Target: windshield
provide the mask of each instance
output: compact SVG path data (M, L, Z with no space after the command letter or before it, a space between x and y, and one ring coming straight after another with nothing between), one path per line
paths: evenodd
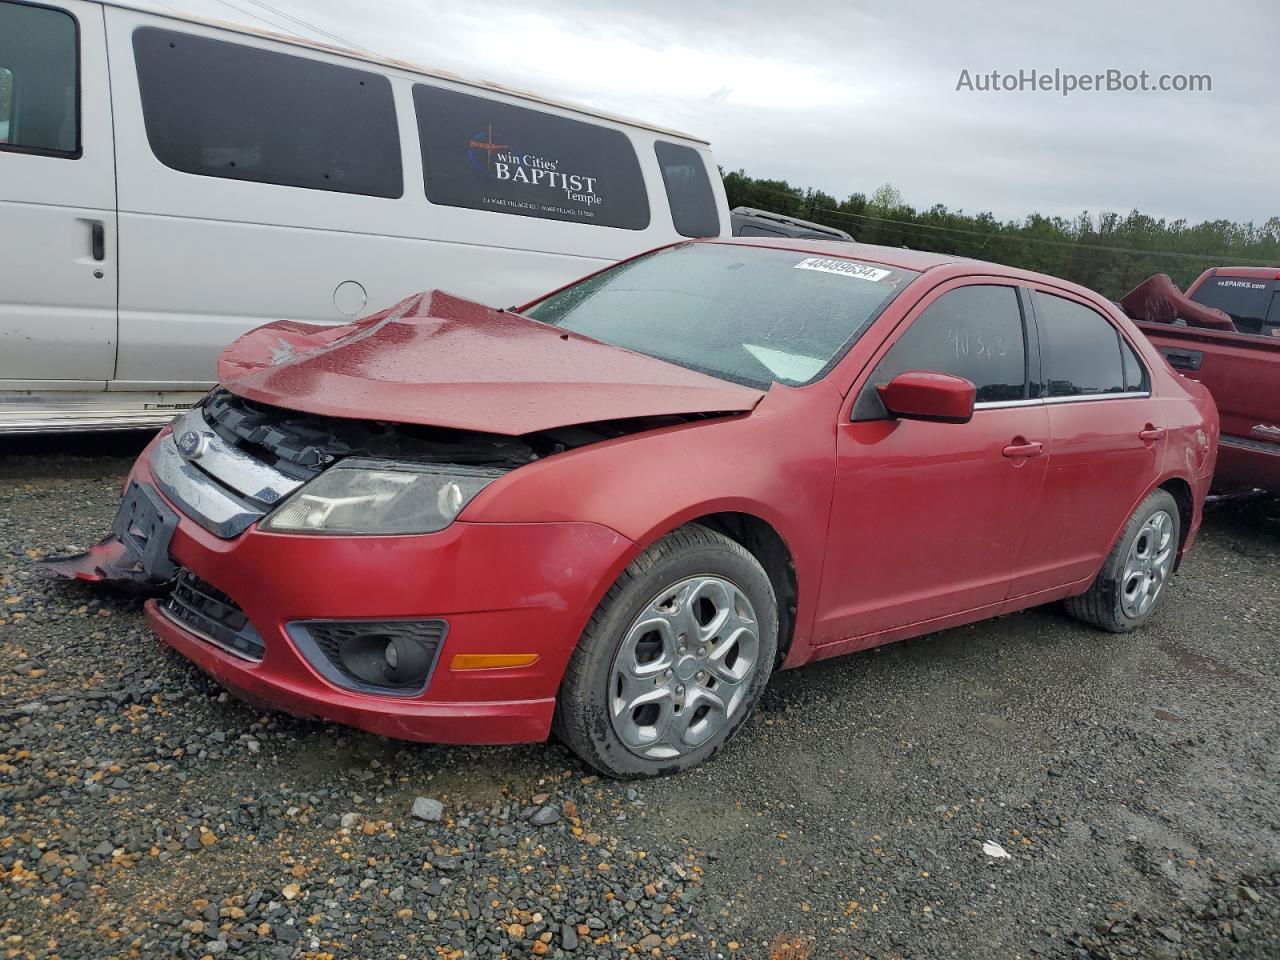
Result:
M696 243L667 248L615 267L550 296L524 312L534 319L734 382L765 388L775 381L789 385L809 384L827 372L902 288L919 274L875 264L761 247Z

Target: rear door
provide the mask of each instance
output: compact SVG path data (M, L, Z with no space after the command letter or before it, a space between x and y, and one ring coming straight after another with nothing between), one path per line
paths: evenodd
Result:
M1040 506L1027 530L1010 595L1017 597L1077 582L1095 575L1130 511L1160 472L1165 446L1165 420L1159 399L1152 396L1150 374L1117 325L1086 300L1053 288L1041 287L1032 293L1044 383L1044 401L1052 443Z
M956 281L933 290L912 313L858 391L849 420L839 426L835 488L815 639L821 644L877 633L1003 602L1006 598L1025 529L1035 516L1050 445L1044 406L1031 394L1035 356L1028 348L1018 290L1010 281ZM890 418L874 389L907 370L928 370L966 377L977 386L977 406L971 421L960 425Z
M102 387L113 376L117 331L116 206L111 107L108 90L102 7L74 0L37 4L0 0L0 389L36 389L52 387Z

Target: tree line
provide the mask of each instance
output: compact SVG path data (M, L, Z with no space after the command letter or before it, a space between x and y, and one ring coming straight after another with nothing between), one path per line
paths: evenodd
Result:
M868 195L856 192L843 201L817 190L797 188L785 181L751 177L741 170L722 174L730 208L743 205L806 219L844 230L860 242L912 248L987 260L1066 278L1116 300L1153 273L1167 273L1183 289L1208 266L1280 266L1280 216L1273 216L1260 227L1221 220L1198 222L1158 219L1134 210L1127 214L1083 212L1072 218L1031 214L1020 220L1000 220L990 213L971 214L939 204L921 210L905 202L897 189L887 183Z

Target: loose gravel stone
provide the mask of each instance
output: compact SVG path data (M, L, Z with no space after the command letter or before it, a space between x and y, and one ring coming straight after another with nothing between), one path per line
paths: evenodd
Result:
M149 634L139 598L38 578L33 558L92 541L110 526L123 474L144 436L24 440L0 458L0 652L9 666L0 671L0 939L7 958L245 958L251 960L550 957L785 958L865 957L1264 958L1280 955L1280 621L1280 508L1265 502L1216 505L1158 617L1136 634L1108 637L1044 608L778 675L742 735L713 762L677 776L631 785L601 780L557 744L466 749L401 743L243 705ZM1008 859L983 856L985 841L1000 845Z
M412 807L412 815L419 820L431 822L439 821L443 815L443 804L437 799L418 796L414 799Z
M530 819L531 823L536 826L548 826L558 822L561 818L561 812L555 805L546 805L541 807L534 813Z

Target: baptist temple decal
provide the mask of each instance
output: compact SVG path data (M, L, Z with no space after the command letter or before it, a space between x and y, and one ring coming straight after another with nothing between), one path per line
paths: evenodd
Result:
M495 141L493 125L489 125L487 132L473 135L468 142L468 157L473 167L479 172L500 182L519 183L563 192L565 200L590 206L602 204L604 199L595 191L597 177L562 172L558 168L559 162L532 154L517 152L507 144Z

